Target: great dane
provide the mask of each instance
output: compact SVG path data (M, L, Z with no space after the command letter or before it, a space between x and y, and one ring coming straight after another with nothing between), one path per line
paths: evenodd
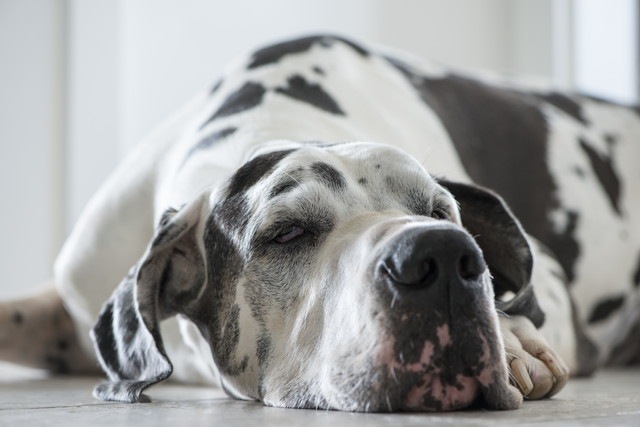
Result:
M370 47L332 35L316 35L266 46L234 62L212 89L202 94L131 153L91 200L55 262L52 290L0 306L0 356L4 359L57 372L87 372L100 365L109 378L93 392L100 399L133 402L145 400L142 390L167 378L204 383L219 381L228 395L280 407L372 411L414 411L457 410L477 403L491 409L513 409L524 399L549 398L561 390L570 374L587 374L605 363L633 363L639 357L640 211L640 123L638 111L599 100L505 79L466 74L400 53Z

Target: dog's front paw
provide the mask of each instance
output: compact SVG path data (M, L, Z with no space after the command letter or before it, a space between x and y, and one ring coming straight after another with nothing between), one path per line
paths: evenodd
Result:
M565 385L569 376L569 369L565 363L549 345L541 334L534 326L529 319L523 316L516 316L506 317L500 316L500 324L505 347L510 380L521 392L526 399L540 399L550 397L558 393Z

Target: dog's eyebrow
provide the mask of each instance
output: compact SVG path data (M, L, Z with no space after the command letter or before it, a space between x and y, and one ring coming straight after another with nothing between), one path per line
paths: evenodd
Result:
M319 179L333 190L343 190L346 186L346 181L344 175L335 168L327 163L321 162L316 162L311 165L311 170L315 175Z
M276 165L284 158L296 149L286 150L276 151L258 156L249 161L239 168L237 172L230 179L228 188L227 197L232 197L242 192L246 192L250 188L266 175L273 170Z

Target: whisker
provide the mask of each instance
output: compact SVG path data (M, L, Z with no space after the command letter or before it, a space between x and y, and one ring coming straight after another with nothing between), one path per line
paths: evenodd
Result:
M284 173L299 185L301 185L300 181L297 179L292 175L289 172L285 171L284 172Z

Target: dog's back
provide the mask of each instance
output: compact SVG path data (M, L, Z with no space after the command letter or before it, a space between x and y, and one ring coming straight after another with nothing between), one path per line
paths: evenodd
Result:
M639 316L638 289L640 282L640 159L640 117L637 110L587 97L497 78L489 79L451 70L403 55L379 54L368 48L338 37L321 35L298 39L260 49L239 62L214 90L212 114L201 124L202 137L236 132L235 123L252 122L253 143L281 138L302 141L333 141L366 140L394 144L421 160L429 172L489 187L504 197L529 234L538 242L541 257L551 257L556 264L550 274L570 291L574 306L573 333L594 341L601 350L600 361L605 361L616 344L629 348L622 340ZM232 111L244 111L241 116L221 117ZM223 143L236 144L233 138Z

